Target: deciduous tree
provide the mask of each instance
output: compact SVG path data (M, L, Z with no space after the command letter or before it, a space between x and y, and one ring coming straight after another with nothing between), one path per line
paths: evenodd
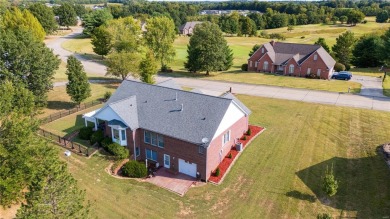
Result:
M151 52L153 52L153 56L160 62L162 68L167 68L167 64L171 62L175 55L175 50L173 46L174 41L176 37L175 27L173 20L167 17L154 17L147 20L147 31L145 34L145 43Z
M390 66L390 28L389 28L382 37L383 41L383 43L382 54L385 60L384 60L387 66Z
M156 75L158 67L156 61L152 52L150 51L148 51L145 56L140 63L139 69L140 73L140 80L146 83L153 84L155 83L154 76L155 75Z
M387 10L381 10L381 11L377 13L376 18L376 22L381 23L385 23L387 22L389 18L389 14Z
M139 72L140 54L135 52L132 52L123 51L119 52L114 52L108 56L107 61L107 75L111 75L115 76L120 77L124 80L130 75L134 77L134 78L138 78L139 76Z
M38 20L42 26L46 34L50 34L57 30L58 26L57 22L56 22L52 8L50 8L41 3L34 3L28 7L28 9Z
M330 197L335 195L337 192L338 186L338 182L335 178L333 171L333 165L330 170L329 172L328 167L327 168L326 172L325 170L325 175L323 178L322 188L325 193Z
M34 15L27 10L20 11L18 8L12 8L11 10L7 10L5 14L1 17L0 27L2 26L4 29L9 30L18 30L22 29L28 31L30 31L37 40L43 41L43 40L45 36L45 32L42 26L38 20L38 19L34 17Z
M86 99L91 96L91 91L90 86L86 73L83 68L82 63L73 56L69 56L67 62L67 69L66 74L68 77L68 82L66 86L66 90L68 94L71 98L71 100L78 104L79 104Z
M341 63L345 65L350 65L350 63L352 56L352 52L353 46L355 42L354 34L350 31L348 31L338 36L340 37L336 38L336 44L332 47L332 51L333 51L337 60Z
M193 36L190 39L189 45L187 47L188 56L185 64L185 68L192 72L201 71L206 71L206 75L209 75L210 71L217 71L227 69L226 67L233 63L227 61L230 59L228 58L232 56L232 52L222 34L222 32L217 25L209 22L205 22L196 26Z
M351 9L347 15L348 19L347 18L347 23L353 25L351 26L355 26L357 23L361 23L365 17L365 15L359 10L352 9L352 11Z
M96 28L93 32L92 36L91 43L93 46L93 51L97 54L103 56L101 57L108 55L112 48L112 37L111 33L107 30L107 28L101 26L101 27Z
M63 2L61 6L55 9L55 11L54 11L57 16L59 16L59 23L61 26L65 26L69 28L69 26L73 26L77 24L77 15L74 9L70 3L64 2Z
M339 20L341 23L342 24L344 24L346 21L347 23L348 17L344 15L340 17Z
M53 54L53 52L35 38L32 33L24 29L17 28L15 29L0 30L0 55L0 66L2 66L0 80L7 80L12 81L15 85L20 83L34 94L36 104L43 107L46 103L47 93L52 87L52 78L60 63L59 59Z

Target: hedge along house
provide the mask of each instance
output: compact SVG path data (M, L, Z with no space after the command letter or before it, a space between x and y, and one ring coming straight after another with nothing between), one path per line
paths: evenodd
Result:
M180 90L171 79L156 85L152 85L134 81L125 80L102 108L90 113L84 114L84 118L89 121L93 121L104 129L105 136L111 137L113 141L129 149L132 159L143 160L147 159L149 163L153 163L168 169L173 172L179 172L195 177L199 176L203 180L207 180L219 164L238 140L248 129L248 119L250 110L229 92L217 97L194 92Z
M305 77L313 74L319 78L324 79L329 79L332 75L334 66L336 62L322 46L318 45L286 43L271 41L260 46L260 47L248 60L248 71L266 72L301 77Z

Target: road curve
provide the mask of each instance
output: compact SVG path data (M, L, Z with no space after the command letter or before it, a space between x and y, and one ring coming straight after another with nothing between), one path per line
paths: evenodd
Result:
M239 83L186 78L174 78L175 82L181 86L196 88L202 90L206 90L217 93L225 92L232 88L233 93L264 97L299 101L312 103L316 103L339 106L376 110L385 111L390 111L390 98L382 96L358 95L343 93L320 91L282 87ZM87 73L105 75L106 71L106 67L102 64L87 60L80 56L64 49L61 46L62 43L74 37L82 32L82 28L76 28L71 34L46 40L46 45L50 48L52 48L54 53L59 55L62 60L66 61L68 56L73 55L81 61ZM169 79L169 77L159 76L155 80L160 81ZM54 86L64 86L67 82L56 82Z

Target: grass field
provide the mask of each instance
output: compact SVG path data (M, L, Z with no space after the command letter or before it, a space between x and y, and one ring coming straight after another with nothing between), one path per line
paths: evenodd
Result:
M386 96L390 97L390 79L388 75L387 76L384 81L382 85L383 87L383 94Z
M47 108L43 109L42 114L38 117L43 117L58 112L62 110L70 109L76 106L71 100L69 96L66 92L66 86L62 86L60 87L54 87L48 94L48 103ZM88 99L83 102L88 102L93 100L97 100L103 97L104 94L109 90L112 94L116 89L118 85L119 84L91 84L91 97L87 98Z
M390 191L389 170L382 158L376 151L378 146L389 141L390 129L385 128L390 122L388 113L369 110L357 109L247 96L238 96L253 112L250 118L250 123L263 126L268 129L252 142L235 164L223 183L219 186L209 185L190 189L184 198L150 184L131 180L117 179L108 175L104 170L110 162L98 154L90 159L73 155L68 160L70 170L78 181L78 185L87 192L87 197L93 203L92 216L99 218L210 218L251 218L255 215L260 218L315 218L318 213L330 212L334 217L341 216L345 218L386 218L390 216ZM333 166L339 183L338 194L330 199L330 203L322 203L324 196L320 188L321 178L327 166Z

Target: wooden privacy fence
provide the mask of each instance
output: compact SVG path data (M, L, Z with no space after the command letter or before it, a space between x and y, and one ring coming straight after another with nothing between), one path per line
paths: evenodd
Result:
M84 103L80 104L80 105L68 110L64 110L57 113L55 113L43 118L41 124L46 124L59 119L61 118L69 115L86 109L103 103L103 101L92 101L90 102Z
M66 138L52 133L43 129L39 128L38 130L38 134L46 138L51 140L64 148L65 148L77 154L84 155L88 157L89 156L95 152L98 148L96 147L87 147L78 143L72 141Z

